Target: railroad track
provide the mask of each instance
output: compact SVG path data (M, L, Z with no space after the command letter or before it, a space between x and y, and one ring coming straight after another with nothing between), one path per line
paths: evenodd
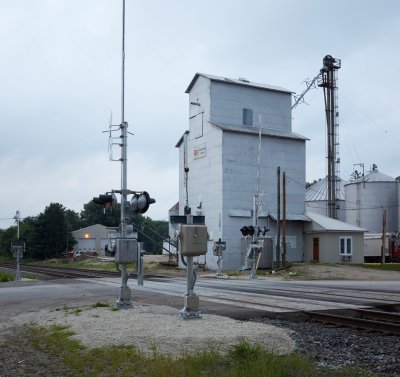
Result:
M120 277L121 273L116 270L102 270L82 268L67 267L49 266L43 266L20 264L20 268L21 272L30 272L38 274L45 275L49 277L58 278L91 278L114 277ZM12 263L0 263L0 267L16 270L16 265ZM146 278L165 278L165 276L154 274L145 273L144 276ZM131 277L137 277L137 272L130 272Z
M396 335L400 335L400 313L375 310L355 309L350 310L346 310L344 315L335 313L307 311L303 311L314 320L321 322L345 326L354 327L361 329L382 332Z

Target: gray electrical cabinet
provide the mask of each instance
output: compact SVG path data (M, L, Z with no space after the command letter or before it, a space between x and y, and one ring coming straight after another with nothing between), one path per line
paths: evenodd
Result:
M269 237L266 237L262 239L263 243L263 248L260 259L258 267L260 269L272 269L273 267L273 239Z
M273 241L271 237L264 237L258 238L262 243L262 250L258 266L259 269L272 269L273 265ZM251 238L241 237L241 260L242 266L246 269L251 267L246 264L246 256L250 255L251 242Z
M116 246L115 261L116 263L125 264L137 262L137 249L138 245L136 239L124 239L120 238L116 240Z
M192 225L182 224L180 233L181 251L182 255L190 257L203 255L207 253L207 246L208 238L207 227L204 225Z

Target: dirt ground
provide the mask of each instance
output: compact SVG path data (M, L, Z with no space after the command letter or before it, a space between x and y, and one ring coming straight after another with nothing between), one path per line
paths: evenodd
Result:
M386 280L400 280L400 271L380 270L359 266L339 264L330 265L320 264L294 264L289 268L278 271L274 273L270 271L260 270L257 272L259 279L290 280ZM163 266L158 263L168 261L168 255L144 255L145 270L149 271L168 274L169 275L182 276L186 276L186 271L173 266ZM240 272L234 271L224 271L222 278L237 279L248 279L250 271L244 271ZM215 271L199 269L198 273L199 277L215 276Z
M289 272L292 271L292 278L298 280L307 280L311 279L328 280L326 279L332 280L336 279L343 280L400 280L400 271L381 270L358 266L346 265L330 265L308 264L299 264L292 266Z

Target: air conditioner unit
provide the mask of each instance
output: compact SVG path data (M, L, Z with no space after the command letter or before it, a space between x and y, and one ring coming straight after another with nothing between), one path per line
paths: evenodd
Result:
M341 257L341 261L348 261L352 260L352 255L342 255Z

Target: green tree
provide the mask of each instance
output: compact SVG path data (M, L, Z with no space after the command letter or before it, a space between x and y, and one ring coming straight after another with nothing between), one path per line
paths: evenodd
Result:
M72 210L67 209L66 211L65 209L65 214L67 223L68 231L73 231L79 229L81 226L81 219L79 213L76 212Z
M1 230L0 237L0 255L3 257L11 258L12 257L11 248L11 243L17 240L17 227L15 226L11 226L5 230Z
M101 206L91 201L83 205L83 209L80 214L80 227L85 227L93 225L98 224L111 227L117 227L120 222L120 204L117 204L115 208L104 210Z
M70 249L76 241L72 236L70 228L67 232L67 219L65 207L58 203L52 203L44 209L44 212L39 214L33 223L33 227L28 247L28 256L29 256L35 259L43 259L60 256L65 252L67 244L67 236Z

